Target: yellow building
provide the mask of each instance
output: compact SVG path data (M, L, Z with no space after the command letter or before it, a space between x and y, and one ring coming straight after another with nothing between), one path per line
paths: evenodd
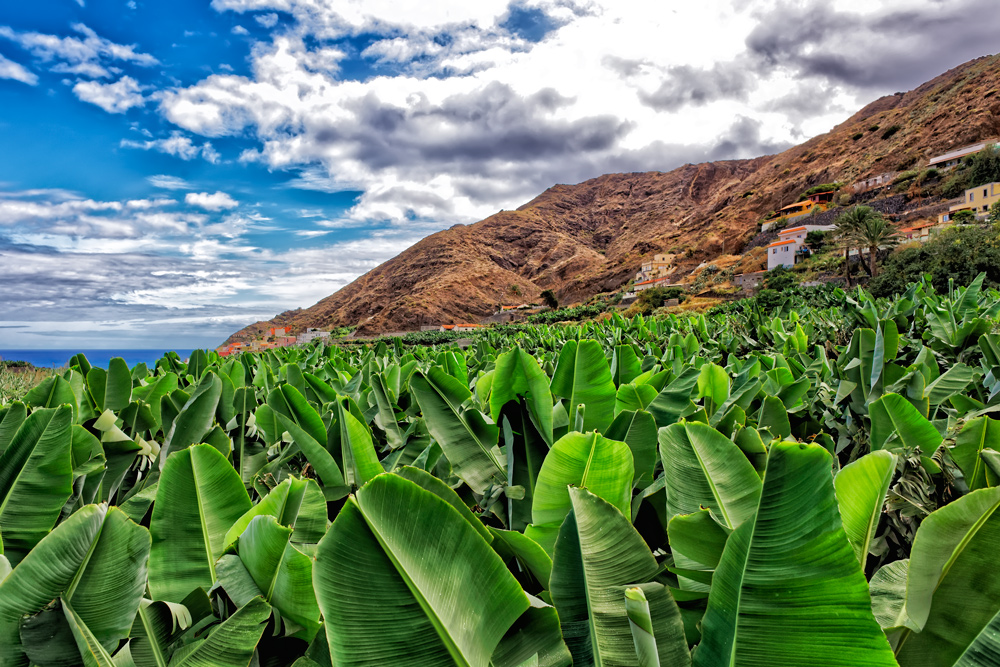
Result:
M635 274L635 283L637 284L652 281L659 281L668 277L668 273L673 267L674 254L657 254L649 261L642 263L640 271Z
M994 182L966 190L960 202L950 207L948 212L939 215L939 223L950 222L958 211L969 210L975 213L977 218L984 219L988 214L990 207L1000 200L1000 183Z

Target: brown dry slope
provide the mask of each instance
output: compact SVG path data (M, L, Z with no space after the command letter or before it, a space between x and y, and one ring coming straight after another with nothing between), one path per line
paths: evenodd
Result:
M682 166L672 171L605 175L577 185L556 185L515 211L504 211L469 226L458 225L430 236L309 308L284 313L271 321L253 324L243 331L256 333L277 323L295 328L355 325L364 333L415 329L424 324L476 320L493 312L505 290L508 301L536 301L543 289L551 289L566 303L620 287L638 268L643 258L655 252L680 252L691 266L722 253L737 251L755 231L761 217L795 200L806 187L835 180L849 183L872 174L919 167L928 157L962 145L1000 136L1000 56L988 56L968 62L915 89L879 99L827 133L774 156ZM511 285L516 285L521 296L510 296Z

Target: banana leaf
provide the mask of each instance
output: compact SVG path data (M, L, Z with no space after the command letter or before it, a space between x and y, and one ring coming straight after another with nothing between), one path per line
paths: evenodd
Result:
M758 511L731 534L714 577L707 609L702 622L703 638L694 655L695 667L778 665L827 665L841 667L896 665L890 646L873 615L866 579L845 535L834 494L831 455L819 445L775 443L770 450Z

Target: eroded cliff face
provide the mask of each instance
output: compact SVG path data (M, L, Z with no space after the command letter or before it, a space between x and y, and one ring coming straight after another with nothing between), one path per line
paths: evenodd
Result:
M515 284L520 294L515 300L538 301L541 290L552 289L565 304L618 288L636 272L644 258L658 252L678 252L682 267L691 268L722 253L736 253L755 234L757 222L768 213L794 201L804 189L834 180L849 183L882 172L918 168L931 156L974 142L1000 137L1000 55L973 60L909 92L880 98L829 132L774 156L682 166L671 171L605 175L576 185L556 185L515 211L504 211L469 226L456 226L430 236L309 308L285 313L268 322L255 323L243 331L259 332L268 326L289 325L295 328L357 325L362 333L411 330L421 325L476 320L494 312L502 294ZM898 130L883 140L886 129L897 126Z

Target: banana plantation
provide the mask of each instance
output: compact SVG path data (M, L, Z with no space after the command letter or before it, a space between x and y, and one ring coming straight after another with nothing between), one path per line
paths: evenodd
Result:
M662 666L981 667L1000 663L1000 293L984 289L980 279L943 295L921 282L893 301L839 290L822 305L796 298L769 309L747 299L718 314L606 319L577 325L487 329L468 347L386 345L290 348L231 358L198 350L186 363L171 353L151 368L114 359L107 368L92 367L82 354L0 412L0 666L242 667L467 666L473 667Z

